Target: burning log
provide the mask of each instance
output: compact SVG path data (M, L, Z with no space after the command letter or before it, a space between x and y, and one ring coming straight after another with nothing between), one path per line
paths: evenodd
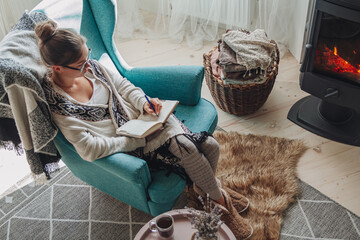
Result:
M344 78L356 81L356 82L360 83L360 65L354 66L340 56L338 52L338 48L336 46L332 50L323 44L322 46L317 48L316 55L314 65L316 70L323 72L331 73Z

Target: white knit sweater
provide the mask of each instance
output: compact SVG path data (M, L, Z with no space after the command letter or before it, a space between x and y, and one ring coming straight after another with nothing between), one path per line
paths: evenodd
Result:
M70 115L62 115L52 112L52 116L54 121L68 141L73 144L77 152L84 160L91 161L110 155L117 152L127 152L132 151L140 147L144 147L144 153L152 151L164 144L167 139L184 132L177 120L171 116L164 127L166 128L159 133L155 133L155 137L150 137L148 141L144 139L140 139L116 135L116 123L111 119L106 119L99 121L89 121L78 119ZM98 63L110 86L109 103L112 101L112 94L117 98L125 111L129 119L137 119L143 112L143 107L146 101L144 92L139 88L134 86L131 82L124 78L119 73L115 73ZM108 105L91 103L81 103L70 97L59 87L52 83L54 90L74 103L89 106L108 108ZM93 77L97 77L90 72L84 76ZM110 115L112 114L110 108Z

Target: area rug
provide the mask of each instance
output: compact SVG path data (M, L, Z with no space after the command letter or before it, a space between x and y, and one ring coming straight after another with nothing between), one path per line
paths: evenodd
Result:
M100 239L132 240L143 225L153 218L149 215L133 208L92 187L75 177L66 166L53 178L48 185L35 186L33 182L25 185L21 181L0 197L0 239L12 240L25 239L91 239L95 240ZM287 193L285 198L293 201L283 213L283 216L279 240L319 239L338 239L355 240L360 239L360 218L356 215L325 196L307 184L294 177L293 181L288 181L285 172L281 172L282 167L275 164L278 169L273 171L281 176L283 186L297 185L293 191L299 193L293 197L293 192ZM267 233L264 226L277 228L282 217L275 211L283 211L282 207L275 206L266 208L262 206L262 199L254 194L259 193L266 193L271 199L281 202L279 198L274 198L270 191L283 192L281 188L259 191L256 183L265 179L260 176L268 173L264 170L258 170L247 166L248 175L252 172L258 176L251 178L254 187L243 193L251 196L252 206L244 217L249 218L255 226L256 232L252 239L270 239L266 236L277 236ZM254 161L246 154L252 152L257 154L259 146L264 146L270 139L255 142L250 144L250 139L257 136L247 136L240 135L240 139L236 142L243 147L235 147L234 150L245 155L243 162ZM293 158L288 158L289 165L294 160L296 165L296 154L289 154L284 146L289 146L288 141L276 140L278 148L273 148L278 154L266 153L274 158L273 162L284 161L280 154L284 152ZM241 184L239 190L244 192L245 180L232 181L229 176L223 173L223 163L219 163L219 174L225 184ZM185 191L180 197L175 208L183 208L187 203ZM262 159L258 159L260 166L268 167L266 164L261 165ZM239 170L243 167L235 166L228 166ZM289 145L296 146L297 140ZM220 135L216 137L221 141ZM264 238L257 238L264 235ZM259 216L254 216L256 212Z

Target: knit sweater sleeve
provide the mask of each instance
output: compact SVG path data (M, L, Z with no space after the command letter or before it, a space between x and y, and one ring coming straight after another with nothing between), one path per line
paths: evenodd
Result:
M98 125L95 127L89 123L84 121L79 120L73 117L57 115L58 114L52 114L55 122L65 137L75 148L80 157L87 161L93 161L100 158L110 155L117 152L127 152L132 151L140 147L145 147L146 139L140 139L122 136L108 137L103 135L99 137L96 132L102 131L98 129L103 129L105 132L109 125L109 123L103 125L105 126Z

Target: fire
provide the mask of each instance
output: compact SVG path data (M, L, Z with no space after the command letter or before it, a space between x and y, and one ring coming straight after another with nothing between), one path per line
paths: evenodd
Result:
M343 52L338 52L340 48L335 46L331 49L324 44L322 44L317 47L316 54L314 65L315 69L321 72L333 73L349 80L355 81L360 83L360 66L358 63L354 64L353 61L348 61L341 57ZM357 54L359 52L356 50L352 50L351 53Z
M333 47L335 48L332 50L326 47L325 48L326 52L330 53L329 54L328 57L328 61L327 65L331 67L333 72L341 73L345 72L352 73L360 73L360 64L358 68L358 69L352 65L347 61L342 58L338 55L338 51L337 47Z

